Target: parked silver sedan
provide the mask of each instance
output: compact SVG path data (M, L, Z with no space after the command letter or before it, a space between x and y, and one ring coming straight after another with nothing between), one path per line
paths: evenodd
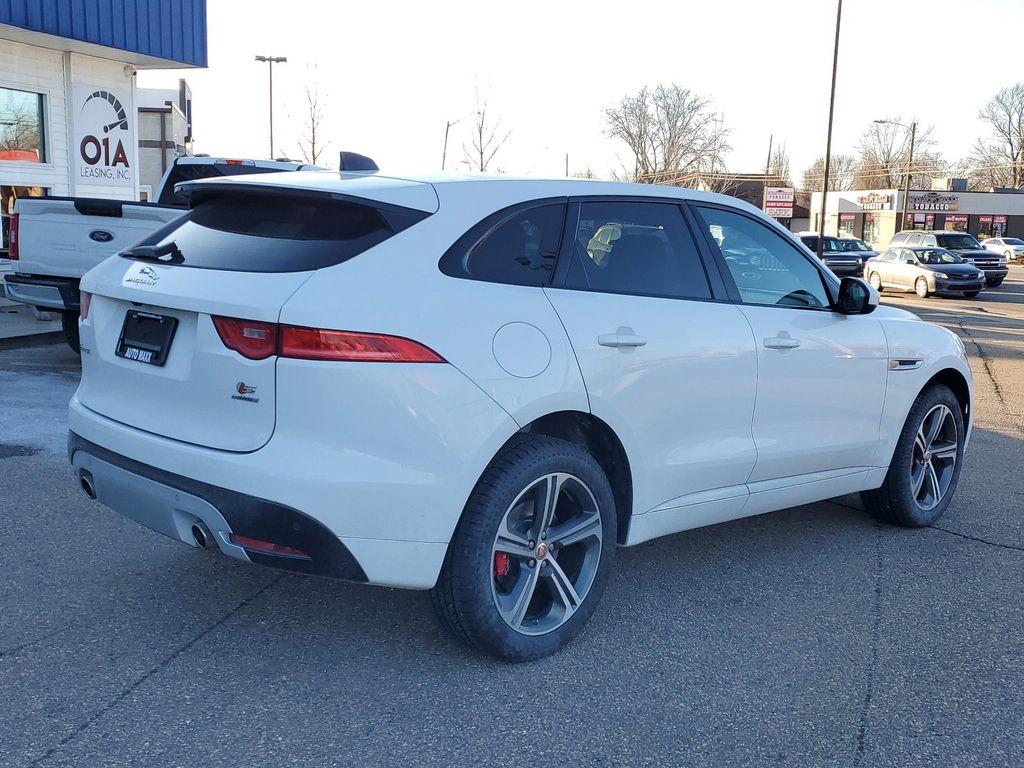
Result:
M923 299L933 293L961 293L968 297L975 297L985 286L984 272L947 249L936 247L919 246L915 247L891 247L880 256L869 260L865 263L864 276L873 287L880 291L886 288L916 292Z

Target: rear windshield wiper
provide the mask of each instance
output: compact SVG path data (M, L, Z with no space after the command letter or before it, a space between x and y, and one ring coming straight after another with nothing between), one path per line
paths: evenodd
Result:
M180 263L184 261L183 255L174 241L170 241L161 245L140 245L127 249L122 252L122 256L144 260L157 261L165 263Z

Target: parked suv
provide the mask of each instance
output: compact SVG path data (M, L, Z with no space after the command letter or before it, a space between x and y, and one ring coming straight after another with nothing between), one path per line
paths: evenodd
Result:
M441 622L473 648L510 660L533 659L555 651L582 629L604 591L617 550L665 534L859 491L870 513L899 525L926 526L941 517L955 491L973 414L971 376L963 346L954 334L897 308L878 306L878 294L859 278L838 279L770 217L734 198L676 188L583 181L469 177L415 177L301 171L193 182L178 186L191 211L88 272L82 283L82 380L69 408L69 457L83 491L128 517L183 543L262 565L396 587L429 589Z
M946 249L920 246L916 247L889 247L881 257L871 260L865 268L865 276L871 285L878 290L889 288L916 292L919 297L925 298L934 293L961 293L970 298L976 297L985 285L985 275L980 269L962 259L956 254Z
M876 254L865 247L863 252L855 244L861 241L847 240L825 235L821 257L822 262L835 274L841 276L859 276L863 273L864 262ZM818 240L818 234L800 233L798 238L812 253L817 254Z
M996 287L1002 284L1008 272L1007 262L1006 258L984 248L973 235L964 232L940 230L922 231L907 230L897 233L890 242L890 247L903 246L925 246L942 248L952 251L966 261L976 266L985 273L987 287Z

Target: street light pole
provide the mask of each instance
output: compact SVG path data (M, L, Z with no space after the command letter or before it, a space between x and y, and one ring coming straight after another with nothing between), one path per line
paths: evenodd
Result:
M447 146L450 128L459 122L459 119L454 121L446 121L446 125L443 149L441 171L445 170Z
M882 125L892 125L897 126L909 131L909 146L908 157L904 182L904 192L901 210L900 230L907 226L907 217L909 206L909 193L910 189L913 164L913 157L915 144L917 121L913 121L909 126L892 120L884 119L878 119L873 122Z
M257 55L254 61L268 63L269 79L269 132L270 152L269 159L274 160L273 128L273 65L276 63L283 63L287 62L287 57L283 57L263 56Z
M821 259L823 248L827 194L830 171L830 158L833 122L836 81L841 22L842 0L837 0L837 9L833 62L826 148L824 163L817 244L817 257Z

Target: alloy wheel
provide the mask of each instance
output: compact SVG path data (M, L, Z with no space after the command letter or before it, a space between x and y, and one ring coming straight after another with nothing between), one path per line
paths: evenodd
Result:
M601 511L593 493L578 477L565 473L550 473L537 479L520 492L502 517L492 548L492 596L502 619L515 631L528 635L542 635L556 630L568 621L582 605L597 575L603 541Z
M880 290L881 286L881 282L880 277L877 272L872 272L869 277L869 282L871 286L877 290Z
M948 491L954 476L958 447L958 438L956 421L950 408L943 404L938 404L929 410L918 429L912 452L910 474L912 493L917 504L924 511L933 510L942 500Z
M928 289L927 282L924 278L918 278L915 284L915 291L919 297L926 298L928 293Z

